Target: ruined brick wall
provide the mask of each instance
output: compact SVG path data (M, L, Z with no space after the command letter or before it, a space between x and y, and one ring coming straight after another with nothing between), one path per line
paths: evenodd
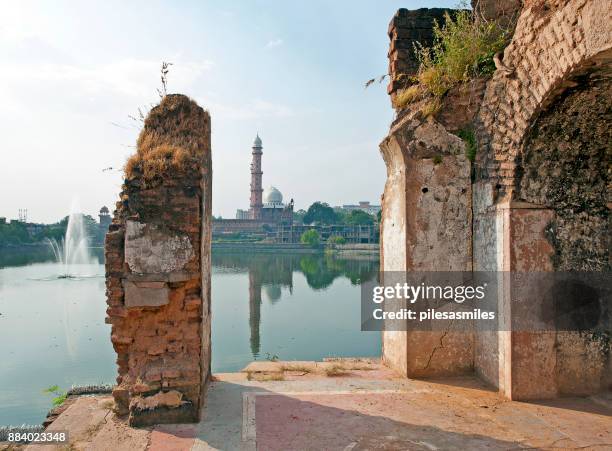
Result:
M584 172L584 166L610 139L595 129L609 127L609 119L591 109L564 104L564 99L577 87L582 90L590 77L609 77L612 45L611 14L609 2L597 0L527 0L520 14L512 40L501 56L501 61L487 88L475 122L478 144L475 166L474 201L474 265L476 269L507 271L526 270L561 270L572 259L574 269L596 268L588 261L595 255L598 260L609 260L609 248L600 232L608 207L602 208L601 195L597 206L592 205L593 193L600 192L602 184ZM606 359L590 341L560 332L546 336L535 334L486 336L481 333L477 340L476 367L481 375L509 396L518 399L556 396L561 393L594 393L607 384L601 376L606 367ZM522 252L520 243L509 233L521 225L527 212L529 218L542 228L529 239L543 243L541 256L532 244L527 252ZM590 132L576 130L587 123L597 124L588 139L593 142L581 150L585 153L576 159L576 153L585 141L574 139L583 133L586 140ZM590 202L589 213L560 209L568 201L578 206ZM511 311L511 303L499 307ZM544 258L546 264L536 263L538 258ZM604 156L601 152L595 159L601 161ZM497 371L505 367L506 375ZM550 218L543 222L538 218Z
M435 23L443 26L447 12L452 16L458 10L446 8L424 8L413 10L402 8L396 12L388 26L388 34L390 41L388 54L389 64L389 83L387 89L392 101L398 90L402 89L412 84L411 77L418 73L419 63L414 49L419 46L430 47L434 38L433 27ZM508 27L515 22L523 3L522 0L505 0L501 2L497 0L472 0L472 9L477 13L477 17L483 20L495 20Z
M129 414L130 425L197 421L210 371L210 209L211 187L210 119L206 112L184 95L168 95L148 115L139 139L137 153L127 162L125 182L105 244L107 284L107 320L112 326L111 339L117 355L118 374L117 386L113 392L119 414Z
M479 271L526 272L568 269L609 270L609 208L610 122L609 89L612 55L611 4L602 0L527 0L523 1L479 0L472 3L481 15L475 20L505 20L519 13L511 42L496 62L497 70L491 78L456 86L442 98L442 110L424 119L419 101L403 106L381 146L388 173L383 203L381 259L383 270L444 269L461 258L470 258L469 267ZM509 327L499 332L479 331L476 327L471 348L475 372L513 400L552 397L565 393L593 393L609 385L612 366L609 356L609 330L584 333L512 331ZM435 149L445 158L452 154L449 136L463 129L474 129L478 147L465 203L462 192L454 192L448 198L438 196L438 203L420 203L417 188L428 165L414 157ZM392 366L411 369L423 355L411 350L420 347L426 352L431 337L422 336L416 341L404 333L383 333L383 359ZM407 20L400 25L399 17L412 17L404 11L395 16L390 28L390 75L416 70L407 52L398 52L397 36L412 36ZM436 366L456 374L465 369L455 357L461 355L462 343L444 339ZM515 288L502 278L498 309L508 324L520 314L511 300ZM443 229L453 230L459 241L469 235L471 248L449 247ZM460 211L464 206L470 210L462 232L460 216L446 216L444 211ZM405 86L393 82L388 88L391 95ZM439 250L447 253L448 261L436 261ZM461 171L456 172L457 186L461 185ZM436 221L423 219L428 212ZM542 300L533 298L534 307ZM422 246L434 244L428 251ZM415 376L431 375L417 372Z
M501 1L497 0L472 0L471 3L472 9L475 13L478 20L495 21L503 26L513 26L523 6L524 0L505 0Z
M402 8L397 11L389 25L388 32L390 43L388 55L389 61L389 83L387 89L392 101L397 90L406 87L411 83L410 78L418 72L419 64L414 50L416 45L430 46L433 40L433 25L435 20L440 24L444 23L444 16L446 12L453 12L453 10L440 8L423 8L416 10L409 10Z

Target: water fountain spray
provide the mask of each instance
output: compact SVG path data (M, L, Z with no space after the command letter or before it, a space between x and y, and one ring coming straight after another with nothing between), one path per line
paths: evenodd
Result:
M93 261L89 251L89 237L87 234L83 213L76 213L76 202L73 202L67 225L65 236L62 240L58 241L54 239L46 239L53 252L56 260L63 268L61 277L68 278L73 277L77 275L78 265L87 265L92 263Z

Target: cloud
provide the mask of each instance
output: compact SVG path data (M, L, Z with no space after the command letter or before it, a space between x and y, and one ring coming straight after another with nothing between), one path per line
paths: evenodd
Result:
M230 105L222 103L209 102L203 103L213 114L233 119L252 119L266 117L272 117L281 118L295 116L294 110L287 106L259 99L255 99L243 105Z
M104 94L117 94L130 97L147 98L159 87L159 75L161 62L157 61L130 58L110 62L92 65L87 65L52 63L24 63L18 62L5 64L0 74L0 86L9 87L17 87L46 86L50 89L60 86L65 86L76 92L89 95ZM204 73L214 65L211 61L175 61L168 76L170 91L174 92L192 84Z
M46 22L42 16L38 13L38 9L34 2L6 2L3 4L2 15L0 19L0 43L16 43L23 39L37 37L43 36Z
M284 44L284 43L283 39L278 38L276 39L270 40L266 45L265 47L268 48L273 48L278 47Z

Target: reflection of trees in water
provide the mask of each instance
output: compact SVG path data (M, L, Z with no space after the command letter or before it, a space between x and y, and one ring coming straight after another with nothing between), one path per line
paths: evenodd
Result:
M347 277L354 286L378 277L379 261L375 259L351 259L339 258L331 254L241 254L212 252L212 266L219 268L229 269L239 272L248 272L249 278L249 312L250 346L253 357L257 358L260 353L260 335L262 292L263 288L269 301L274 304L282 299L282 288L287 288L291 293L293 288L293 272L301 272L305 277L309 287L315 290L323 290L330 286L337 277Z
M338 258L332 255L326 254L323 256L304 256L300 261L300 267L301 271L305 276L309 286L316 290L324 289L330 286L336 278L343 276L349 279L354 286L377 277L379 264L377 260L354 260Z
M31 246L4 247L0 247L0 268L9 267L25 266L34 263L55 262L56 258L50 246L44 244ZM104 252L103 248L90 248L91 255L96 258L100 264L104 264Z
M44 245L39 246L32 246L28 247L24 246L16 247L0 247L0 268L7 267L25 266L34 263L54 261L54 255L50 247Z
M332 270L330 271L324 260L316 257L308 256L300 259L300 270L305 275L308 285L315 290L320 290L329 287L337 276L337 272Z
M322 289L328 287L337 277L347 277L353 285L358 285L362 282L371 280L377 276L379 265L378 259L349 259L337 257L331 254L241 254L212 252L212 263L214 267L236 270L238 272L249 272L262 286L267 285L277 286L270 297L278 300L273 296L278 293L278 288L285 287L292 290L293 285L292 278L293 272L300 272L305 275L308 285L314 289Z

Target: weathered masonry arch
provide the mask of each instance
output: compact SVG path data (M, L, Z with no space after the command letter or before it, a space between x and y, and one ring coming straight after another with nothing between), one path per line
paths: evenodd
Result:
M379 147L388 168L383 203L381 239L382 271L470 271L525 272L575 270L601 271L610 269L610 100L610 78L612 74L612 26L610 2L601 0L536 0L514 5L518 18L512 40L501 56L492 79L474 81L449 91L438 114L424 118L419 102L400 109L388 135ZM383 332L383 360L408 377L429 377L475 373L511 399L550 398L568 393L589 394L608 388L611 382L612 362L607 336L593 333L606 319L606 306L595 306L573 327L548 331L518 331L509 326L522 315L512 300L516 289L510 279L501 276L498 309L505 323L500 331L452 328L443 332ZM414 70L409 41L423 40L425 25L441 13L437 10L399 11L390 23L390 94L392 98L403 88L396 75ZM509 2L481 0L475 6L482 6L489 21L507 18ZM456 136L458 130L474 129L477 145L476 160L472 164L464 157L465 143ZM563 331L586 329L586 333Z
M551 212L553 216L544 231L554 249L550 259L554 271L609 271L611 267L609 258L610 234L609 195L612 131L609 126L612 121L612 79L597 72L590 72L576 80L576 86L563 92L539 115L526 139L517 168L515 196L522 201L541 207L542 211ZM606 306L587 284L571 284L565 288L576 292L574 297L560 299L555 306L558 311L573 312L566 320L572 323L558 326L572 331L557 331L548 358L554 357L555 365L546 381L557 394L588 394L606 389L609 349L601 332L605 326Z
M580 225L580 220L564 221L563 217L580 216L578 211L564 212L562 195L556 202L550 202L551 182L563 179L559 171L577 167L578 158L569 156L562 149L579 146L580 136L586 139L587 127L576 128L576 121L594 121L593 127L609 127L611 118L579 106L581 96L590 97L584 92L605 89L611 75L612 37L609 2L597 0L563 2L532 2L521 11L512 41L503 53L503 65L488 83L475 122L479 147L475 164L474 203L474 270L516 272L571 270L601 270L610 268L555 264L557 255L571 229ZM483 352L475 355L475 371L513 400L554 397L566 393L593 393L608 387L611 364L609 345L586 335L561 331L541 332L503 331L496 335L480 334L476 340ZM591 181L577 179L562 189L583 193L599 189L598 209L605 225L591 240L599 241L609 234L609 205L602 208L604 193ZM549 174L534 172L534 165L542 166L544 157L551 158L553 148L561 154L554 157L566 161L565 167L549 168ZM506 283L499 311L505 311L509 321L515 319L511 293L514 288ZM595 160L605 157L610 138L600 134L596 139ZM541 141L546 124L552 127L556 122L558 136L548 136L546 145ZM604 96L594 96L604 102L599 111L610 101ZM569 112L558 111L564 105L576 118L567 117ZM572 128L574 137L565 136ZM608 246L602 252L610 256ZM575 260L584 260L587 256L582 255Z
M479 135L479 144L484 148L478 154L477 168L498 182L497 196L513 200L512 193L515 187L517 163L528 132L541 112L566 89L575 85L574 76L587 72L599 71L606 76L611 76L612 42L610 2L603 0L573 0L566 2L532 2L520 14L512 41L505 50L503 56L504 70L498 70L488 84L476 119Z

